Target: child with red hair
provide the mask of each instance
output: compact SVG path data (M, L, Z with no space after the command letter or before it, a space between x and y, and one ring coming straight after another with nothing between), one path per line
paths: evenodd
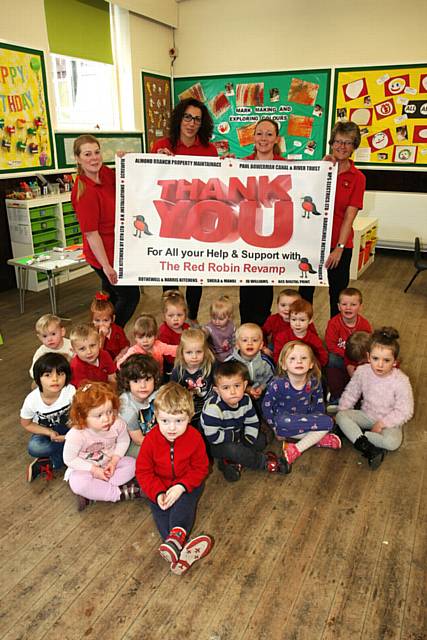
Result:
M129 446L130 440L125 422L118 416L119 398L109 384L100 382L86 383L76 391L70 410L70 420L71 428L67 434L63 453L64 461L68 468L64 479L69 481L70 487L77 497L78 511L83 510L91 500L109 501L114 502L135 497L139 492L139 487L135 484L126 485L135 476L135 459L125 454Z

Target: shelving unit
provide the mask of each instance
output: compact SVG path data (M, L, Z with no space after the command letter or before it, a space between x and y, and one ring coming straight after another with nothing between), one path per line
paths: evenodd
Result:
M350 278L354 280L358 279L362 274L373 262L375 258L375 250L377 239L378 218L358 215L353 223L353 229L354 233L353 244L354 245L350 270Z
M18 200L6 199L6 205L13 255L13 259L34 254L39 254L57 247L65 247L81 243L82 239L76 215L71 204L71 193L66 193L25 200ZM37 292L47 288L46 275L41 273L30 272L28 280L28 290ZM76 271L66 271L57 276L58 283L92 272L89 266Z

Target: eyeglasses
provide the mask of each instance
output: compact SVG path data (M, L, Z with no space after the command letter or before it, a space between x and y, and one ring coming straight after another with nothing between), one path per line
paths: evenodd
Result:
M193 116L189 113L184 113L183 118L184 121L189 122L193 121L197 124L201 124L202 120L202 117L200 116Z
M346 146L344 147L350 146L354 146L354 141L336 140L334 140L332 144L334 146Z

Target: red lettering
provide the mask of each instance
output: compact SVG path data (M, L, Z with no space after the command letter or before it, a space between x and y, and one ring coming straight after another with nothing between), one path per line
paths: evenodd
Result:
M176 196L177 200L186 199L196 201L200 199L199 192L206 185L203 181L198 179L194 179L190 182L183 179L177 180L177 185Z
M206 184L199 194L199 200L208 200L206 199L214 200L227 200L227 191L225 186L221 180L217 178L213 178L208 180Z
M158 180L157 182L162 188L160 197L165 200L172 202L176 202L176 180Z
M243 185L240 179L235 177L231 177L229 181L228 196L228 200L235 203L239 203L242 199L249 200L257 200L257 184L255 176L251 176L247 178L247 186Z
M199 241L208 242L231 242L238 238L238 215L230 206L222 202L206 200L195 204L191 209L189 217L192 236Z
M4 85L6 79L9 74L9 72L8 67L4 66L0 66L0 69L1 81Z
M275 177L271 182L269 176L260 176L258 184L258 201L266 207L272 207L272 200L292 200L288 193L288 192L292 187L292 180L290 175L282 175Z
M163 237L174 238L190 238L192 234L190 224L190 219L188 215L192 202L183 200L175 204L158 200L153 202L161 219L161 225L159 235Z
M240 204L239 227L241 237L244 241L253 246L265 248L276 248L284 245L289 241L292 236L293 230L293 205L292 201L276 201L274 205L274 227L272 233L267 236L258 234L258 231L262 225L263 214L262 209L258 208L256 202L250 201L245 201Z

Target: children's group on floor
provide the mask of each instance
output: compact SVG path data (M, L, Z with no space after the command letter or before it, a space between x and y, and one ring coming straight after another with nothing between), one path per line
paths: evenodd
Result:
M27 451L33 459L27 469L28 482L43 474L49 479L66 465L65 478L76 497L78 511L84 510L92 501L116 502L142 497L146 498L162 540L158 552L167 560L173 573L180 575L212 549L212 537L203 534L190 538L198 501L214 460L228 483L238 481L244 468L282 475L290 473L294 462L310 447L340 449L344 435L364 457L372 470L380 467L386 451L397 451L402 441L402 427L413 415L413 397L409 378L400 370L398 332L387 325L375 330L361 314L362 294L357 288L345 288L339 295L339 313L329 321L323 341L313 322L313 306L292 289L279 291L276 311L263 324L245 323L236 328L233 321L233 304L224 294L210 304L210 321L204 326L188 325L186 301L178 290L165 291L162 300L163 321L159 328L155 316L144 312L132 322L132 345L122 328L115 323L115 310L107 295L100 291L91 303L89 323L74 325L67 339L61 319L51 314L43 315L34 326L41 345L36 351L29 371L34 387L24 400L20 414L21 425L31 434ZM281 442L280 455L266 448L275 439Z

